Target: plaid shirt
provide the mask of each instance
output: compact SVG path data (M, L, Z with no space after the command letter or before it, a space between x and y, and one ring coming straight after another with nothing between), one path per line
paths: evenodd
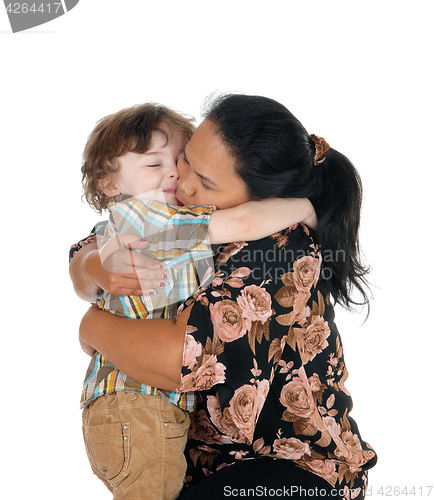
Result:
M208 238L208 223L214 207L174 207L155 201L130 198L116 198L110 202L110 217L102 238L97 238L100 250L113 238L121 234L134 234L150 242L149 248L139 251L163 262L169 275L168 284L153 296L114 296L104 292L98 303L100 308L121 316L140 319L151 318L176 318L178 305L192 295L206 277L214 271L213 257ZM142 384L130 378L119 370L106 358L96 352L91 361L86 374L80 405L82 409L99 396L116 392L137 392L153 395L157 394L188 411L193 410L195 399L194 393L183 393L165 391ZM70 259L86 242L94 241L97 232L95 228L90 236L71 248Z

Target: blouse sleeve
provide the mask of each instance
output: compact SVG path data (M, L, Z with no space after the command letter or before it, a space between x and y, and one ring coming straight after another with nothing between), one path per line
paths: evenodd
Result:
M107 222L108 221L103 221L96 224L91 231L88 236L71 245L69 253L69 262L79 250L85 246L90 243L96 242L97 235L103 236Z

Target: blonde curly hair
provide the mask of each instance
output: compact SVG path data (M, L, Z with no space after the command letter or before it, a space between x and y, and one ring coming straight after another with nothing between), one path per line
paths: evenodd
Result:
M83 196L92 208L100 213L108 208L108 198L102 190L100 184L101 180L108 175L117 171L119 167L116 159L130 151L140 154L145 152L149 149L153 131L159 131L169 140L168 132L180 131L185 134L186 140L190 139L195 129L194 118L181 114L165 106L154 103L145 103L121 110L102 119L98 122L89 136L83 152L83 163L81 168L82 176Z

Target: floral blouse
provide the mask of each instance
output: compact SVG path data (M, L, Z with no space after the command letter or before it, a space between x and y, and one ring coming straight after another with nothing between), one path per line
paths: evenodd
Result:
M195 484L210 474L239 460L266 457L291 460L298 466L320 476L344 493L345 498L362 498L367 484L367 470L376 464L376 453L362 438L355 422L351 417L352 400L345 384L348 374L343 355L342 341L334 322L334 313L326 287L324 264L312 231L302 223L260 241L231 243L220 254L216 263L216 275L211 285L187 301L185 305L193 303L186 334L183 359L182 391L198 390L201 402L191 416L192 423L186 452L188 464L187 485Z

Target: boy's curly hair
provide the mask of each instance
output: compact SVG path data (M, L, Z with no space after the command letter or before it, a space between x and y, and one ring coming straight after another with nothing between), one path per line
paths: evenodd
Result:
M159 131L169 140L168 132L182 131L189 141L195 129L194 118L183 115L165 106L154 103L145 103L121 110L100 120L91 133L88 139L83 152L82 176L83 196L92 208L100 213L108 207L108 198L101 189L100 182L106 175L113 174L119 167L115 159L128 152L143 153L149 149L153 131Z

